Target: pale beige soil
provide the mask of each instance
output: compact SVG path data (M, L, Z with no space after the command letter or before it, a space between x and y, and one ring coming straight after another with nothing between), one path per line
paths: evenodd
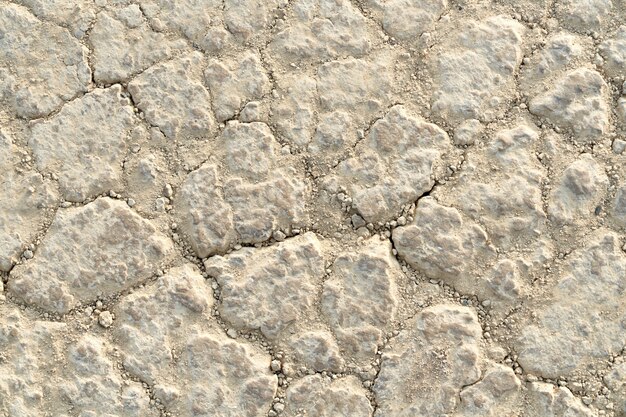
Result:
M200 416L213 417L626 417L626 0L0 0L0 417Z

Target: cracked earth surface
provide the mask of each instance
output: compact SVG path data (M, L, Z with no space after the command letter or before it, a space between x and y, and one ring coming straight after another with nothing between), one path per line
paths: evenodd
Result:
M183 417L190 416L225 417L625 417L626 409L626 0L0 0L0 417Z

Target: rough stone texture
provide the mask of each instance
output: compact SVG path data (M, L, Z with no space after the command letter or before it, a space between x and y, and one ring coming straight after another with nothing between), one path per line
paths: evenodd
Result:
M269 358L249 346L228 339L214 330L207 328L211 307L213 303L212 291L196 267L187 264L171 270L152 286L128 296L118 308L115 333L122 352L125 369L154 386L155 395L166 407L181 416L213 415L236 416L266 416L276 389L276 377L269 374ZM221 382L219 389L206 384L207 379Z
M449 305L438 305L423 310L413 319L407 323L407 328L392 343L390 349L383 353L380 372L374 384L374 391L378 405L375 416L429 416L450 414L458 404L461 389L478 381L482 375L479 366L480 353L479 348L481 328L476 315L470 308Z
M541 88L547 80L551 81L556 76L563 75L563 71L569 69L585 55L585 39L567 32L557 32L548 38L544 47L536 51L532 56L525 60L525 64L521 71L521 75L520 84L523 91L529 94L534 94L537 88Z
M523 328L516 343L520 364L528 372L549 377L568 374L595 360L605 357L612 352L620 352L626 342L624 328L626 317L626 291L624 287L623 277L626 272L626 256L622 250L620 240L616 233L600 229L585 246L570 255L552 291L552 298L544 303L538 301L536 306L537 320Z
M528 416L535 415L540 415L560 417L572 416L573 417L596 417L597 413L584 406L580 400L574 397L570 391L566 388L561 387L557 388L550 384L538 382L529 384L529 405L524 414Z
M511 98L513 87L513 77L522 58L522 36L524 32L523 26L514 20L501 16L494 16L481 22L469 21L443 45L437 47L436 53L431 55L430 64L435 86L432 98L432 109L439 117L450 123L456 124L468 119L477 119L483 121L490 121L502 114L507 101Z
M381 60L369 60L349 58L344 60L338 60L323 64L319 67L317 87L319 94L320 107L326 111L340 110L352 113L356 119L361 121L370 119L380 111L391 100L392 86L392 76L388 66Z
M389 417L626 417L625 386L626 168L625 0L0 0L0 417L296 417L328 416Z
M303 76L299 75L280 77L277 82L278 86L277 91L281 91L280 99L274 102L272 120L278 131L295 147L305 147L311 140L315 126L315 111L318 98L317 93L317 82L313 77Z
M219 159L209 160L197 170L190 174L181 188L177 203L182 225L189 236L191 245L200 257L206 257L225 250L235 242L256 243L269 239L273 231L279 229L286 230L301 223L304 217L304 204L303 197L305 186L302 177L297 174L291 158L279 156L278 144L269 128L263 123L240 123L236 122L228 125L221 135L222 147L219 152ZM217 169L221 161L224 169Z
M548 214L560 223L572 223L581 218L585 218L591 215L603 198L608 183L608 179L601 165L589 154L584 154L563 171L559 180L551 195Z
M234 37L240 41L245 41L252 37L270 25L272 13L279 2L276 0L224 0L224 22L225 26Z
M223 195L220 191L221 183L218 179L218 173L215 166L208 165L200 168L189 176L187 181L181 188L177 203L183 205L182 222L183 227L187 228L192 246L199 256L204 257L211 255L216 252L226 250L236 238L236 232L232 229L233 223L232 209L224 200Z
M133 294L125 299L117 309L116 334L123 353L124 367L140 378L153 384L159 381L165 366L170 366L174 359L169 350L177 346L181 338L188 337L184 333L187 325L194 319L201 319L206 317L207 312L213 303L211 291L195 266L187 264L170 270L165 276L158 279L153 287Z
M563 0L558 3L556 8L557 16L562 24L571 30L583 32L596 29L602 26L609 18L609 14L612 8L613 4L611 0Z
M267 27L271 22L271 15L278 2L274 0L267 1L255 0L227 0L223 2L216 0L185 0L181 1L163 0L141 0L140 4L143 11L153 24L181 34L195 45L208 52L217 52L233 41L244 42Z
M360 252L340 254L334 261L330 278L325 281L321 302L323 312L326 316L342 348L347 355L359 361L372 359L382 341L386 329L394 318L398 300L396 280L401 273L397 262L392 256L390 243L382 244L378 238L371 238Z
M522 385L512 369L500 364L493 364L490 368L486 370L480 381L461 390L458 410L455 416L473 416L494 417L504 415L514 409L519 401L519 393Z
M0 101L4 101L19 117L30 119L45 117L64 103L87 91L92 76L87 61L87 49L78 42L69 32L50 23L42 23L25 8L9 3L2 3L0 7L0 25L3 35L0 39Z
M530 101L529 106L531 113L544 118L561 128L568 129L575 134L575 140L582 143L595 141L609 130L608 114L609 110L606 103L607 85L598 72L584 68L581 68L567 73L560 79L546 92L535 97Z
M111 360L107 356L112 349L101 337L90 335L84 335L71 343L63 343L64 337L70 329L65 324L43 321L31 321L15 310L2 309L3 323L0 327L0 345L3 359L0 365L0 414L11 416L69 415L70 411L81 416L106 415L147 416L152 417L157 415L153 410L149 410L149 394L138 382L124 381Z
M53 208L58 200L58 194L51 181L34 172L29 171L21 172L17 171L13 168L17 158L17 149L11 138L0 131L0 170L2 174L2 181L0 181L0 194L7 197L0 198L0 271L8 272L17 261L23 250L23 245L30 243L40 228L46 211Z
M205 334L200 334L189 338L181 350L181 357L177 365L180 382L180 398L167 401L168 407L180 416L211 416L218 415L228 417L261 417L266 415L276 391L277 376L270 374L268 369L269 359L267 355L256 352L248 346L234 341L225 340L225 336L217 336ZM219 386L208 385L206 381L220 381Z
M300 318L306 316L313 309L318 285L324 273L324 265L321 244L313 232L293 238L269 248L259 250L243 249L231 255L211 257L205 263L207 273L215 278L221 286L222 296L219 308L222 317L237 328L245 330L259 330L267 337L275 339Z
M618 100L617 106L618 126L620 126L622 130L626 130L626 98L623 97Z
M460 205L474 220L468 219L458 209L442 205L432 197L422 197L417 204L414 223L394 229L392 239L399 257L430 279L443 281L460 291L489 300L493 313L505 311L520 300L527 291L524 278L551 258L551 245L541 240L535 241L536 236L542 234L524 227L541 227L534 222L542 223L545 219L541 206L539 190L533 190L535 196L520 186L523 178L516 176L509 180L507 173L500 193L499 188L488 189L484 183L475 181L476 176L470 165L467 170L468 178L459 180L460 189L454 190ZM529 161L524 152L515 152L516 146L524 147L522 140L532 138L532 132L521 129L502 132L486 151L495 160L493 152L506 151L500 155L520 164L530 179L537 175L525 163ZM520 259L517 254L507 258L501 254L514 245L534 250L529 256ZM520 189L526 193L515 199L511 189ZM493 227L494 235L488 234L479 222ZM498 185L499 176L490 175L491 184ZM478 195L486 197L484 201L475 201ZM509 142L515 136L521 143ZM533 201L532 196L540 202Z
M293 7L293 21L290 26L276 34L270 45L270 49L281 58L284 64L295 61L308 60L319 61L330 58L334 59L348 55L358 57L367 53L371 47L371 37L366 29L366 20L349 0L296 0Z
M620 223L626 225L626 183L622 183L619 187L616 193L615 199L613 202L612 214Z
M172 245L168 238L159 233L149 221L143 219L121 202L107 198L100 198L80 208L60 209L37 252L37 258L14 268L8 290L21 300L50 312L65 314L81 302L92 302L99 297L110 296L144 280L156 272L158 264L164 260Z
M199 72L202 65L203 55L197 51L183 57L151 67L129 83L128 89L136 106L144 112L146 120L151 124L158 127L168 138L204 137L209 135L214 125L211 115L211 103L209 94L202 84Z
M84 38L96 16L94 1L86 0L76 0L69 2L65 0L18 0L14 3L20 4L26 7L36 16L43 20L49 20L60 26L68 28L72 35L79 39Z
M114 362L106 356L112 348L99 337L84 335L74 345L70 345L66 350L67 364L65 371L64 381L59 388L62 395L67 398L74 412L87 416L96 415L102 413L106 415L156 416L155 412L149 409L150 398L147 391L142 387L141 383L123 381L121 376L116 371Z
M453 141L457 145L463 146L464 145L471 145L475 143L480 137L484 129L483 125L481 124L479 120L473 119L468 119L459 125L454 131Z
M599 46L599 50L605 60L604 69L609 76L616 77L626 74L626 26L621 26L615 35L615 36L605 41Z
M350 376L334 380L317 375L312 375L304 378L291 385L286 393L286 406L284 415L292 417L301 416L308 416L331 417L337 416L354 417L367 417L372 416L373 410L364 390L357 378Z
M294 359L294 364L301 364L317 372L328 371L338 373L342 371L344 367L344 360L340 354L340 350L331 333L323 330L319 331L306 331L301 334L296 334L288 343L292 350L292 354Z
M95 81L107 84L126 81L132 76L146 69L157 62L162 61L172 56L175 51L184 47L184 41L170 41L165 35L152 31L148 24L144 22L139 10L140 17L138 20L130 19L125 15L115 17L106 12L99 13L96 21L91 31L89 39L94 52L93 56Z
M537 130L525 124L497 132L482 152L476 152L468 156L458 178L458 182L450 187L452 191L447 199L473 220L481 223L484 227L495 245L507 251L520 244L526 245L534 241L543 230L546 218L543 208L541 185L545 177L545 170L533 153L533 145L538 141L539 135ZM483 162L490 161L489 165Z
M259 56L247 51L244 55L236 57L228 61L220 61L216 59L209 62L205 75L210 90L213 94L213 106L217 121L222 122L233 117L238 114L246 103L254 99L258 99L269 92L270 86L269 79L265 73Z
M32 125L29 145L33 150L38 169L43 172L58 174L61 193L66 200L79 202L115 188L119 185L122 169L121 164L126 154L127 144L127 136L134 122L133 109L129 101L121 96L122 89L119 84L107 89L96 89L64 106L59 113L46 121Z
M367 138L357 148L358 155L341 162L328 180L328 187L332 189L344 187L352 198L354 207L367 222L386 221L391 219L401 211L404 205L413 202L423 194L431 189L434 184L433 171L442 164L441 157L450 147L450 141L446 133L436 125L425 122L407 112L402 106L394 106L384 117L374 123Z
M495 258L495 248L490 244L486 232L479 225L464 220L458 210L440 205L431 197L425 197L419 200L415 215L415 223L395 229L392 236L394 245L400 256L416 269L424 273L427 277L435 279L444 279L450 282L457 282L469 276L475 275L476 271L489 265Z
M180 33L188 39L203 48L211 50L211 39L215 29L223 27L219 19L213 18L217 14L217 10L221 8L223 2L218 0L185 0L181 1L161 0L144 0L139 3L147 17L156 23L169 29Z
M32 323L27 321L17 309L12 309L2 306L0 310L2 314L2 321L0 325L0 346L2 353L0 364L0 413L9 416L43 415L43 409L45 405L45 396L52 395L53 389L50 383L41 383L42 374L46 374L54 369L54 357L60 354L62 348L54 339L54 334L64 330L66 325L62 323L54 323L39 321ZM40 354L45 351L45 355Z
M410 0L392 0L385 2L384 6L383 27L387 33L401 40L413 40L424 33L433 29L437 20L439 19L446 9L448 4L447 0L430 0L423 2L417 2Z

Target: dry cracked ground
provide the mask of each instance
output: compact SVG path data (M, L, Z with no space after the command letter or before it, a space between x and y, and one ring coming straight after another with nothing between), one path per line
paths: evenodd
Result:
M626 0L0 0L0 417L188 417L625 417L626 409Z

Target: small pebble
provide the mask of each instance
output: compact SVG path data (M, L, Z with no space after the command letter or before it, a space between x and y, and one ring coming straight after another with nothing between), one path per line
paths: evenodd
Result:
M285 240L286 236L287 235L283 232L279 230L272 232L272 234L273 238L277 241L280 242Z
M112 325L113 321L113 315L108 311L104 311L99 314L98 318L98 322L101 326L105 328L109 328Z
M278 360L272 360L270 365L271 369L274 372L276 372L280 371L281 367L281 362Z

